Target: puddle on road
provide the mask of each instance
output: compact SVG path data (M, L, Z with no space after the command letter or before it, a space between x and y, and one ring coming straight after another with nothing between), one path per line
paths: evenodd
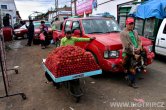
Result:
M13 43L8 46L12 49L19 49L24 47L21 43L21 41L17 41L15 42L11 42Z

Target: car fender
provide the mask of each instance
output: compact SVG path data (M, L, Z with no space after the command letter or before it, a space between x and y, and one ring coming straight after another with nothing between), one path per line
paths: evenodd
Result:
M100 60L104 59L102 57L102 53L97 46L93 45L94 44L90 44L84 49L90 52L94 55L95 55L95 56L97 59L96 58L97 62L97 63L101 64L99 63L103 61Z

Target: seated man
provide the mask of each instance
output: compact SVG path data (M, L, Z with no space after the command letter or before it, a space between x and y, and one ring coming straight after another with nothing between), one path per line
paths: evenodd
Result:
M127 18L126 23L126 28L120 33L120 37L122 42L123 50L123 54L122 54L124 61L124 65L125 71L128 75L129 81L129 86L136 88L137 88L135 80L136 80L136 73L140 71L140 69L144 70L145 71L146 54L146 53L142 47L142 43L139 37L137 32L133 30L134 26L134 19L132 18Z

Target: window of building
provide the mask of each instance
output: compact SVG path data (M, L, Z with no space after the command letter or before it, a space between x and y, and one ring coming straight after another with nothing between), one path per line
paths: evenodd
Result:
M7 5L1 5L1 9L7 9Z

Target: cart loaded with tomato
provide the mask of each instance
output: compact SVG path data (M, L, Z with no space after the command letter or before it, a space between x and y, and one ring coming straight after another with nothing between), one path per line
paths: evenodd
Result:
M67 46L62 46L55 49L51 52L49 54L46 59L43 60L42 64L43 70L44 68L46 78L51 82L52 81L54 85L58 88L62 86L60 85L65 85L73 96L76 97L76 101L78 102L83 94L83 91L80 84L80 78L92 76L101 74L102 72L100 68L96 62L93 56L90 52L88 52L81 48L76 46L69 45Z

